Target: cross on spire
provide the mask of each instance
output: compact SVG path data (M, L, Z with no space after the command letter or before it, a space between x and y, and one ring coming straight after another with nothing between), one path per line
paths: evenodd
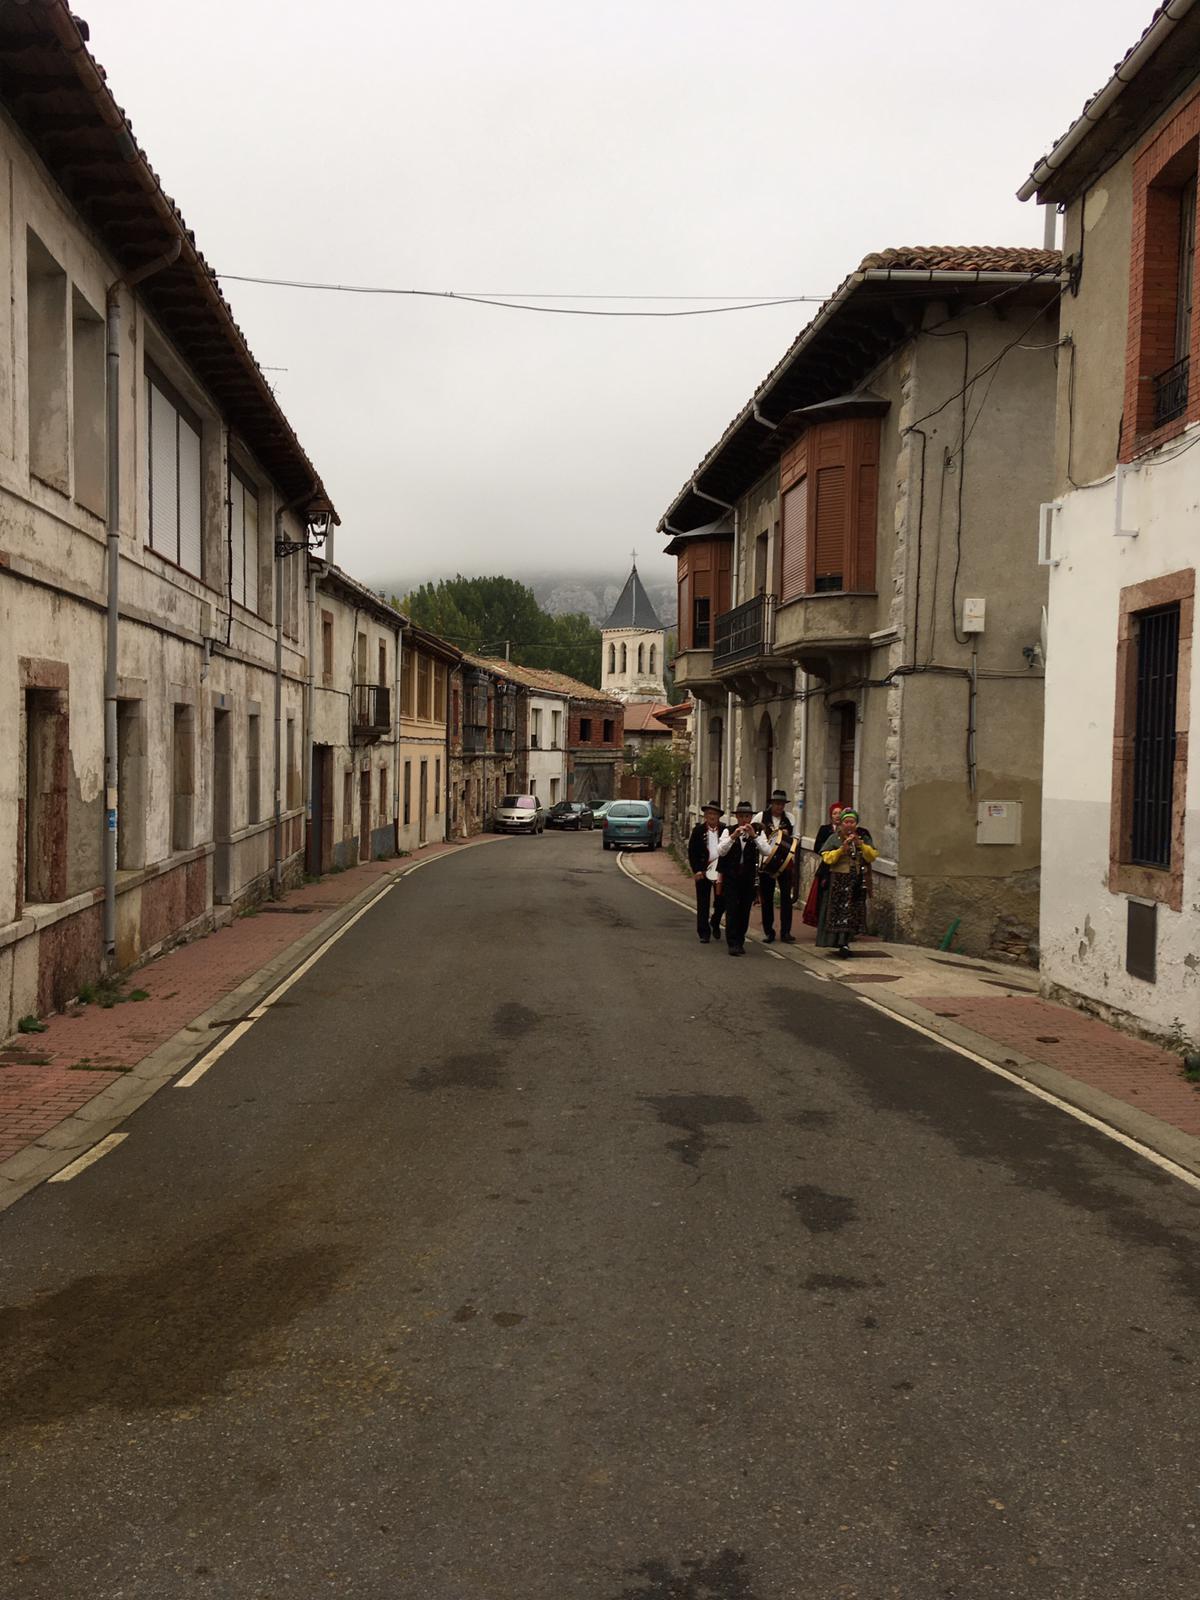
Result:
M632 564L636 569L636 565L637 553L636 548L634 548L632 552Z

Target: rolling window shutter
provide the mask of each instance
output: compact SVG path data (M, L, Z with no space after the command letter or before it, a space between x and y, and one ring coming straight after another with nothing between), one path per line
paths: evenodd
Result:
M679 577L677 610L678 624L678 648L685 651L694 647L693 628L690 597L691 583L689 575L685 574Z
M177 450L177 412L152 381L148 380L149 411L150 521L150 543L152 548L174 562L179 561Z
M841 588L846 566L847 494L845 465L823 467L817 472L816 489L814 559L814 587Z
M802 479L783 495L781 578L780 583L780 600L784 603L806 593L807 541L807 479Z
M236 603L245 604L244 495L243 485L238 477L230 475L231 577L231 596Z
M185 570L198 576L202 573L201 457L201 442L199 434L181 414L178 418L179 563Z
M855 523L856 565L851 584L855 589L869 591L875 587L875 563L877 531L878 467L872 462L860 465L858 475L858 498Z
M256 495L249 489L244 489L245 603L250 610L257 612L258 607L259 543L258 502Z

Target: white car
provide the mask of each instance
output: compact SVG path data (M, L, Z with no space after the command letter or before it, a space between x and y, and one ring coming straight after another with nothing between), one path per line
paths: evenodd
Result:
M493 830L499 832L542 834L545 828L546 812L540 805L536 796L529 794L509 794L501 797L493 816Z

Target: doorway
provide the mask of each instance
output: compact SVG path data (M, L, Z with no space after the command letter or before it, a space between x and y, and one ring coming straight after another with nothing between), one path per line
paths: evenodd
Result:
M214 900L227 905L232 897L233 862L232 827L232 712L218 709L214 711L213 774Z
M313 876L329 872L333 864L333 842L334 827L332 747L315 743L312 748L312 765L310 779L311 813L307 869Z
M371 827L372 775L369 767L360 772L360 802L359 857L360 861L368 861L371 856Z
M427 841L428 787L428 761L423 759L420 763L419 776L419 810L418 814L419 844L423 846Z

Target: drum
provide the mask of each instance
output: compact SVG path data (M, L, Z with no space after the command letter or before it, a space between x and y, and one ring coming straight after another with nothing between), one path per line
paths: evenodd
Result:
M791 838L781 837L772 847L769 853L762 861L760 871L764 876L777 879L792 866L797 851L798 841L794 834Z

